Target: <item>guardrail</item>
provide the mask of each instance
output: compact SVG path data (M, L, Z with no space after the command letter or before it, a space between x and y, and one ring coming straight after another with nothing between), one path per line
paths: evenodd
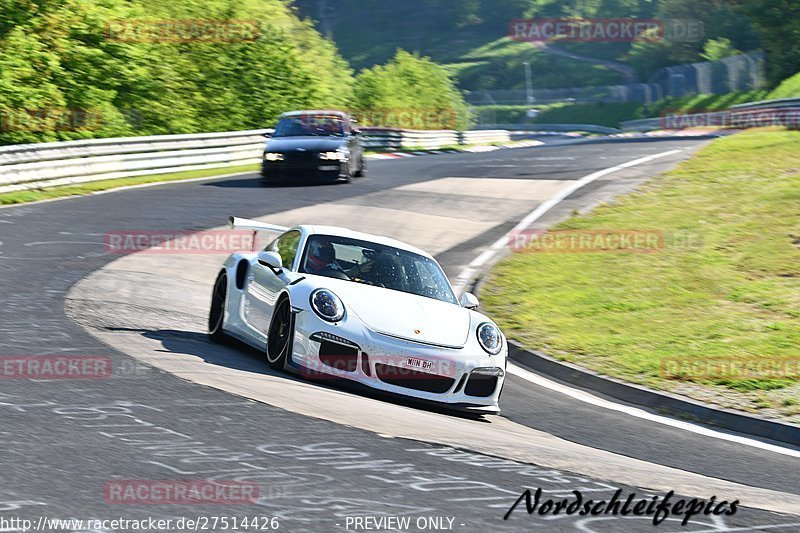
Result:
M509 131L502 129L492 129L490 130L470 130L462 132L459 132L459 144L470 145L468 144L499 143L506 143L511 141L511 135Z
M0 148L0 193L29 189L82 183L101 180L251 164L260 162L266 135L274 130L268 129L232 132L100 139L4 146ZM504 130L473 130L461 132L450 130L406 130L369 127L364 129L364 144L367 149L406 149L410 148L431 149L457 145L503 143L511 141L511 132Z
M731 106L727 109L736 110L774 109L777 108L800 108L800 98L785 98L781 99L775 99L739 104Z
M452 130L404 130L391 128L363 127L364 137L364 146L368 149L394 149L411 148L434 149L446 146L459 145L459 132Z
M657 117L655 118L640 119L625 121L621 122L622 130L625 131L637 131L642 132L660 129L663 122L663 118Z
M781 125L797 127L800 123L800 98L786 98L745 103L732 106L725 110L680 114L669 114L659 117L625 121L621 123L623 131L637 131L642 132L663 129L667 130L714 126L740 128L763 125Z
M364 127L364 144L367 149L400 149L407 148L434 149L449 146L488 143L499 143L511 141L510 132L505 130L471 130L462 132L451 130L403 130L390 128Z
M35 144L15 145L0 147L0 193L49 186L56 186L119 178L258 163L261 158L265 134L274 131L267 129L234 132L99 139Z
M498 128L506 130L537 130L551 132L584 132L606 134L618 133L621 131L616 128L593 124L549 124L532 122L524 124L496 124L485 127ZM484 126L479 126L476 128L480 129Z

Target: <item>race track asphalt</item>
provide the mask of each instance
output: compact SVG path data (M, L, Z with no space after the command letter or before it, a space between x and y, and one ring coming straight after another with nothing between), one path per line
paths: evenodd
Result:
M706 140L688 139L653 142L622 141L581 143L370 162L370 177L349 184L262 188L255 174L172 184L0 209L0 356L54 354L109 356L115 372L102 380L50 380L5 379L0 384L0 472L0 517L112 518L204 516L279 516L283 531L346 531L346 517L376 515L452 517L454 531L650 531L654 526L645 518L559 516L551 520L517 511L508 522L501 518L525 487L541 487L549 495L568 495L573 489L607 497L619 488L642 495L655 495L643 485L608 484L606 476L583 476L579 468L537 468L537 456L515 463L419 440L388 438L374 432L308 416L204 386L151 367L100 340L65 314L65 299L73 286L121 258L104 250L103 235L114 230L194 230L220 226L228 216L262 217L312 214L322 220L330 207L338 218L366 216L373 230L413 241L414 226L399 228L389 213L403 213L405 220L437 221L443 214L462 213L439 222L441 231L429 247L452 277L542 200L534 194L539 186L546 192L598 170L650 154L679 149L682 154L610 175L575 193L539 223L546 224L625 191L690 154ZM579 445L775 493L799 495L797 458L704 436L603 409L511 376L504 392L502 418ZM262 495L256 505L120 505L105 502L102 488L111 479L187 479L249 479L260 483ZM732 517L695 518L684 531L800 530L800 518L751 508L745 507ZM126 334L154 338L165 354L181 333L165 334L153 326ZM523 181L526 188L519 199L480 191L484 183L497 184L496 191L513 190ZM191 335L197 351L212 353L217 347ZM257 354L241 350L247 364L260 364ZM423 408L403 406L412 413L431 414ZM113 306L101 309L113 323ZM365 398L379 409L383 400Z

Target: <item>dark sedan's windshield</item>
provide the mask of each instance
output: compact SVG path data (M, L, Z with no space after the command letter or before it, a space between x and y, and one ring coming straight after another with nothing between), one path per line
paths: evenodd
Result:
M321 235L313 235L308 238L300 267L300 272L313 274L377 286L457 304L455 296L443 272L436 262L424 256L408 251L367 241L335 236Z
M277 124L273 137L317 136L344 136L344 122L342 116L332 115L303 115L282 118Z

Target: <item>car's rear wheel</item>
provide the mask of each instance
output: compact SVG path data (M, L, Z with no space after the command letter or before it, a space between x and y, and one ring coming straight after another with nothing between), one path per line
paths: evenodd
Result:
M283 368L291 349L291 343L293 332L293 328L291 308L288 298L283 298L279 303L274 313L267 340L267 360L270 367L274 369L281 369Z
M208 334L210 339L215 342L223 342L227 340L227 335L224 331L223 327L225 308L227 296L227 274L223 271L218 277L214 285L209 314Z

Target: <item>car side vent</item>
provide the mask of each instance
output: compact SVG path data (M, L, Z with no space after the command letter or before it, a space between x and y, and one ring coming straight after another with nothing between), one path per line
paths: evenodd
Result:
M236 271L236 286L238 290L243 290L249 267L249 263L243 260L238 263Z

